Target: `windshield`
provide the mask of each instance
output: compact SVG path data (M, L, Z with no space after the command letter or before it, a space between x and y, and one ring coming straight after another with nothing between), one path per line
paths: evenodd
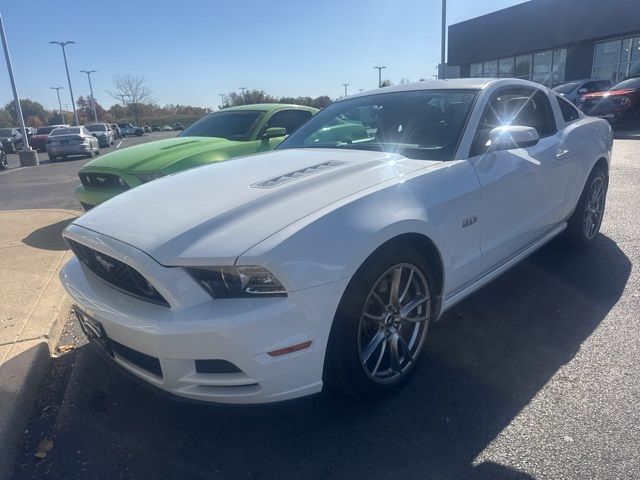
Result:
M36 133L37 135L48 134L52 132L56 127L40 127L42 128L38 128Z
M628 88L640 88L640 77L635 77L637 78L631 78L623 81L612 87L611 88L610 90L616 90Z
M388 93L355 98L334 103L318 113L283 142L278 148L336 148L379 151L398 153L409 158L443 160L451 158L455 150L471 107L477 94L476 90L423 90L417 91Z
M179 136L182 137L192 136L213 137L225 138L229 140L244 141L249 139L255 127L264 114L264 112L258 111L230 111L226 112L222 111L205 116L183 131Z
M95 132L102 131L106 131L107 129L105 124L90 124L85 127L90 131Z
M6 129L0 129L0 136L5 137L12 136L13 132L13 130L12 129L8 129L4 128Z
M63 135L74 134L79 134L80 132L80 128L78 127L71 127L69 128L59 128L52 131L50 135L53 136Z
M579 84L579 82L571 82L556 86L553 90L554 90L559 93L567 94L570 93L576 89Z

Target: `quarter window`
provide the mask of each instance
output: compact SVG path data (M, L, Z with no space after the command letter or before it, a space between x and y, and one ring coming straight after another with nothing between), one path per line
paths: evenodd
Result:
M559 103L559 105L563 118L567 123L572 122L579 119L580 115L577 109L569 102L562 97L556 96Z

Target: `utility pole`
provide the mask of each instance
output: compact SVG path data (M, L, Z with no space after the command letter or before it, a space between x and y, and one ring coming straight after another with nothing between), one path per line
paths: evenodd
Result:
M441 38L441 78L446 80L446 70L445 55L446 33L446 0L442 0L442 15Z
M65 47L71 44L75 44L74 41L61 42L55 41L50 41L49 44L55 44L60 46L62 50L65 66L68 82L70 92L72 107L73 107L74 117L76 126L79 126L78 116L77 115L75 103L71 83L68 66Z
M12 65L2 19L0 14L0 32L11 85L13 93L16 112L22 131L23 139L23 152L20 152L19 155L21 166L32 166L39 165L39 160L36 152L31 149L29 145L29 141L25 125L21 106L13 73Z
M59 110L61 118L61 123L64 124L65 122L64 115L62 110L62 106L59 91L61 89L63 89L63 87L49 87L52 89L56 90L59 106Z
M348 94L347 91L347 87L351 84L347 83L343 83L342 85L344 86L345 98Z
M95 99L93 94L91 78L91 73L96 73L96 71L94 70L82 70L79 72L84 73L86 73L88 78L90 88L91 100L92 108L93 112L94 120L97 124L98 121L95 104Z
M225 95L221 93L217 94L220 96L221 100L220 108L222 108L224 105L224 99Z
M381 71L386 68L388 67L384 66L374 66L373 68L378 70L379 78L378 88L380 88L382 84L381 75Z

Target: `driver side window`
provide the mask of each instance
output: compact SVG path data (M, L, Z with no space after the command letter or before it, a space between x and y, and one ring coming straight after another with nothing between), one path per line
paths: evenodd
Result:
M540 138L552 135L557 131L553 112L547 95L542 91L527 87L511 87L500 90L493 95L486 107L481 118L474 140L471 155L475 156L484 153L487 149L486 145L491 131L496 127L510 125L525 126L535 128Z

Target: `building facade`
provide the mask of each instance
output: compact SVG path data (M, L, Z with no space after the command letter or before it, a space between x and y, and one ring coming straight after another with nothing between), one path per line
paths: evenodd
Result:
M615 83L628 77L640 75L640 0L532 0L522 4L449 26L448 64L460 66L460 77L513 77L526 79L551 86L567 81L588 78L608 79Z

